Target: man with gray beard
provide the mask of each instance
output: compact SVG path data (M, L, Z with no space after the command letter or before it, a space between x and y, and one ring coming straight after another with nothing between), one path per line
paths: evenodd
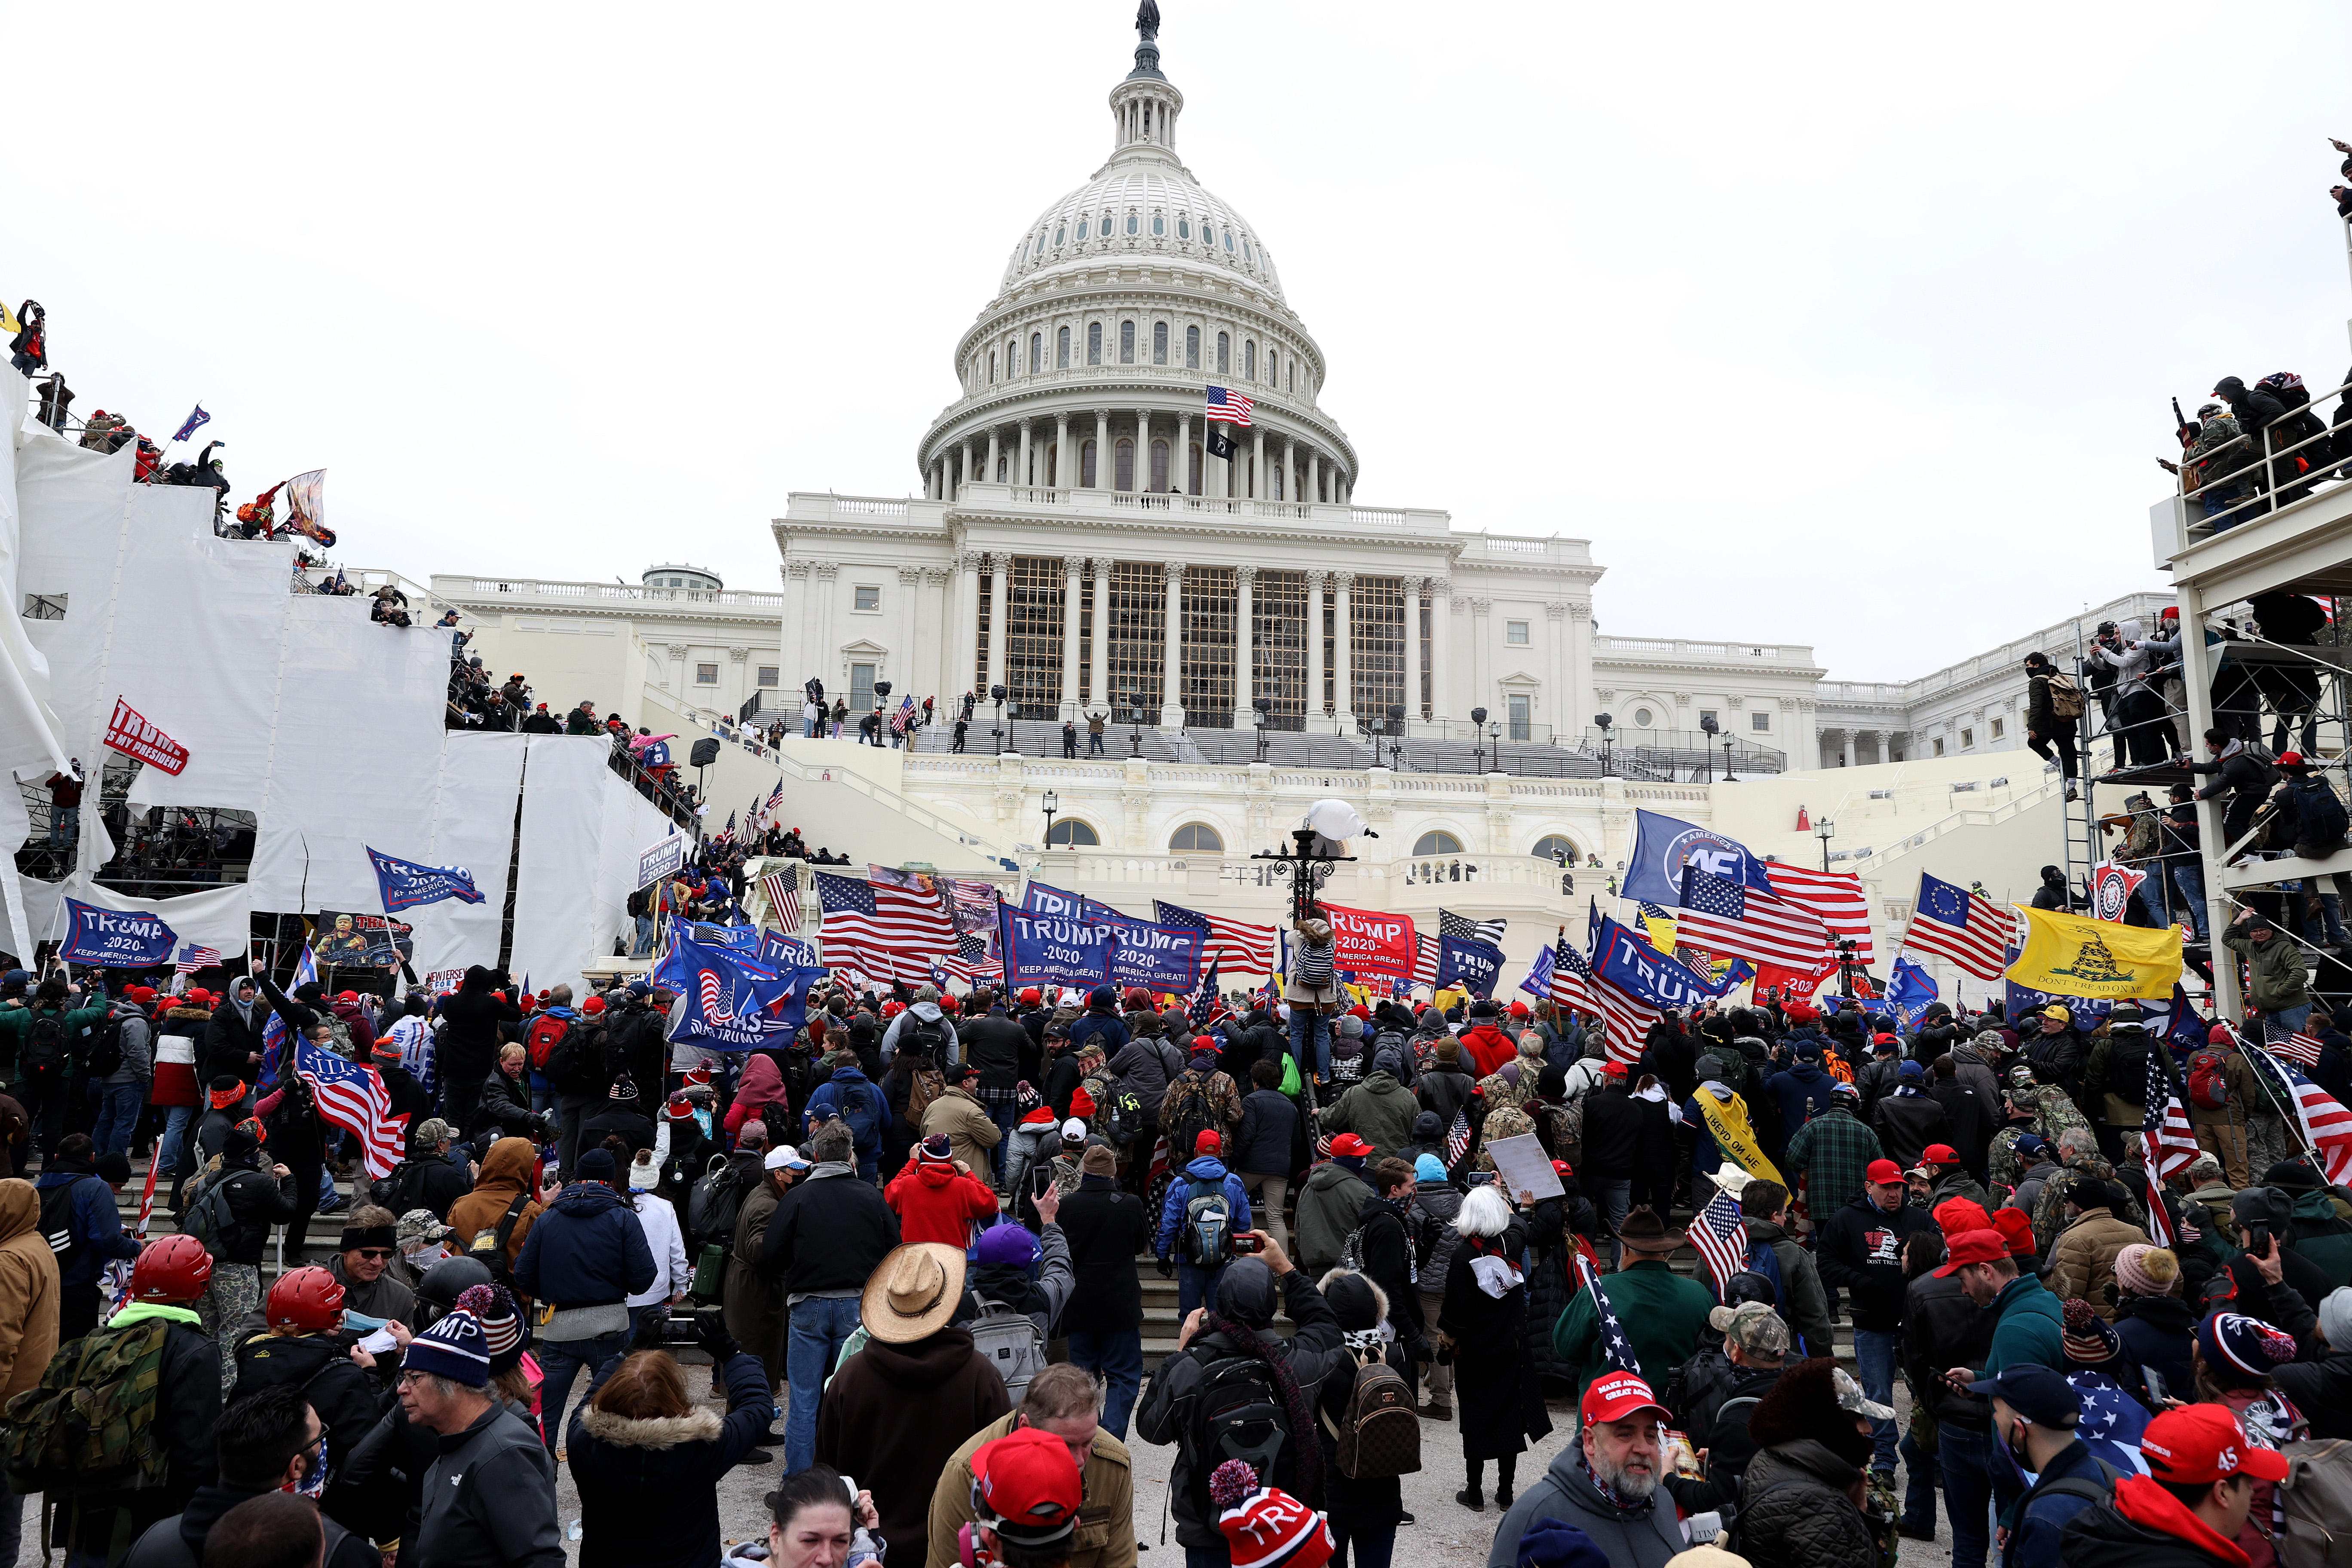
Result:
M1539 1540L1547 1532L1536 1522L1565 1523L1581 1531L1603 1552L1612 1568L1661 1568L1688 1545L1672 1499L1656 1496L1664 1464L1656 1437L1657 1424L1672 1418L1640 1376L1613 1371L1596 1377L1582 1397L1579 1436L1556 1458L1543 1478L1519 1496L1498 1526L1486 1568L1513 1568L1521 1559L1523 1537Z

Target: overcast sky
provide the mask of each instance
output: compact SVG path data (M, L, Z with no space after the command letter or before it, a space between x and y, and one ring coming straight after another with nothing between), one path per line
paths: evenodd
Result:
M1604 632L1810 642L1835 678L1906 679L2130 589L2165 587L2147 542L2174 394L2191 408L2217 377L2290 369L2331 388L2347 365L2347 263L2331 202L2352 12L2323 5L1900 7L1307 5L1164 0L1163 68L1186 96L1178 151L1270 243L1287 293L1329 362L1324 400L1362 457L1361 502L1445 508L1458 527L1591 539ZM143 8L34 7L11 18L22 92L0 247L0 292L49 307L52 358L80 397L164 435L202 398L240 500L297 469L327 467L329 515L349 564L631 581L657 558L716 566L734 587L779 585L769 522L793 489L908 494L917 439L955 392L950 356L1035 215L1093 174L1111 147L1105 96L1132 58L1129 0L1004 0L995 5Z

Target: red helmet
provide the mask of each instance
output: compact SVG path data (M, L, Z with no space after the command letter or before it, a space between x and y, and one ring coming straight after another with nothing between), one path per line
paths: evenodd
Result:
M179 1304L194 1300L205 1294L215 1263L203 1243L185 1234L170 1234L150 1242L138 1254L132 1271L131 1294L136 1300Z
M266 1318L272 1328L289 1327L304 1332L329 1331L341 1325L345 1296L344 1287L324 1267L308 1266L288 1271L270 1288L266 1303Z

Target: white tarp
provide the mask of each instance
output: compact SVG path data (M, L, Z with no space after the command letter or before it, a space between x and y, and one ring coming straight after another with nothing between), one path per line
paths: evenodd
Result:
M213 948L229 963L247 953L252 904L249 887L241 883L226 884L216 889L161 900L137 899L89 882L85 877L77 876L58 886L57 893L107 910L153 914L171 927L181 948L193 944Z
M56 437L26 419L27 382L10 367L0 371L0 395L7 398L7 412L0 416L0 444L5 444L7 460L0 463L0 605L7 612L0 617L0 765L11 777L36 769L57 770L69 754L48 702L49 673L47 660L28 634L23 615L24 505L16 475L18 447L36 431L54 441Z
M599 853L604 822L604 786L624 787L606 764L610 743L597 737L531 737L523 781L523 805L510 970L520 983L526 976L538 990L561 983L579 985L581 965L595 952L599 924L606 924L605 951L610 951L610 925L598 920ZM628 850L633 862L637 844L633 840Z
M415 927L413 966L420 978L436 971L495 963L507 889L517 795L528 738L520 734L449 734L442 754L432 830L415 858L435 864L462 866L471 872L484 901L474 905L449 899L400 914ZM380 901L364 906L369 911L380 908ZM401 851L380 844L388 854Z

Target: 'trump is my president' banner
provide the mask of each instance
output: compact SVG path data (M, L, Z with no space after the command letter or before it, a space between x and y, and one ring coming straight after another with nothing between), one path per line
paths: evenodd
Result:
M1317 907L1332 926L1335 946L1334 963L1337 970L1410 978L1413 973L1417 952L1414 923L1409 916L1320 903Z

